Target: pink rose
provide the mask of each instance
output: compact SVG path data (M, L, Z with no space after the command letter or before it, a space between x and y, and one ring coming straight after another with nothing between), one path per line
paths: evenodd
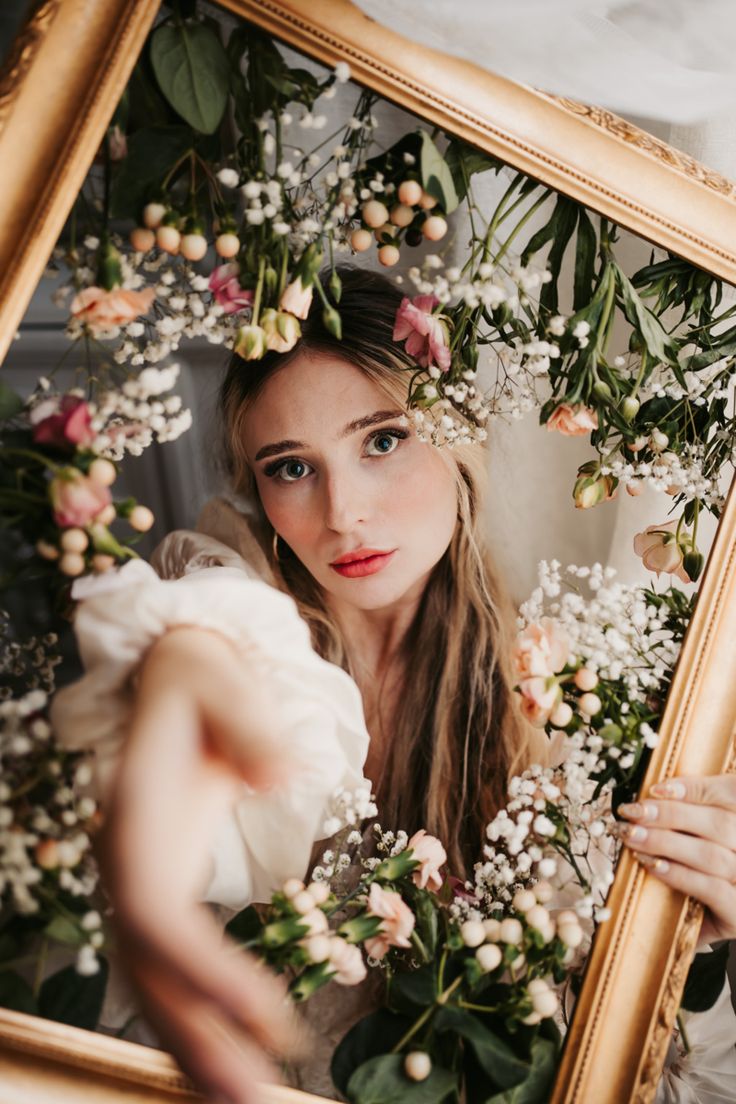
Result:
M374 882L370 888L368 902L368 913L383 920L379 935L365 941L366 952L376 959L382 959L391 946L406 948L410 947L410 937L415 925L415 916L397 892L385 889Z
M71 304L70 309L72 316L78 321L87 326L91 333L96 334L102 333L132 321L149 310L155 297L154 288L147 288L139 291L116 288L109 290L94 286L85 288L76 295Z
M562 697L562 691L560 685L554 678L544 677L531 677L523 680L520 684L519 689L522 697L521 704L521 711L524 717L535 727L544 727L552 713Z
M78 445L89 445L95 439L95 434L91 427L91 419L88 404L82 398L72 395L64 395L58 400L48 400L39 404L31 411L30 420L33 426L33 439L35 443L49 445L59 448Z
M350 986L358 984L367 977L367 970L360 950L356 945L350 944L340 936L333 936L330 941L329 961L336 972L332 980L342 985Z
M441 317L431 313L439 301L434 295L415 296L412 300L404 296L397 311L393 335L393 341L405 341L405 348L408 355L415 359L418 365L425 368L434 365L442 371L448 371L451 361L447 326Z
M421 828L408 841L407 848L413 852L413 856L421 865L413 871L412 877L415 884L421 888L427 888L433 892L438 892L442 887L443 879L439 872L440 867L447 861L447 854L441 842L435 837L427 834L425 830Z
M539 623L532 623L518 633L512 657L517 677L523 679L538 676L545 678L562 670L566 664L570 650L567 635L551 618L543 617Z
M56 523L62 527L83 527L93 520L100 511L112 501L110 489L84 475L77 469L68 467L61 470L50 483L49 492Z
M279 306L281 310L289 312L298 318L303 320L308 317L313 295L313 289L311 285L305 288L302 283L300 276L284 289L280 299Z
M580 404L574 406L562 403L556 408L547 421L546 425L548 430L556 430L567 436L585 435L598 428L598 417L596 412Z
M640 556L645 567L659 574L663 572L673 574L686 584L692 581L683 567L683 549L677 542L675 536L678 521L673 520L650 526L643 532L635 535L633 545L635 553Z
M244 309L252 303L253 297L253 291L241 288L238 279L240 265L236 262L229 262L215 268L209 278L208 287L214 294L216 302L222 306L226 314L235 313Z

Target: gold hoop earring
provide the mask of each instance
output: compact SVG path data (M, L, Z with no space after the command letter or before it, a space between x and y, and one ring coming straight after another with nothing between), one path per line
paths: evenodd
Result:
M278 541L279 537L278 533L274 530L272 546L273 559L277 562L281 562L278 554Z

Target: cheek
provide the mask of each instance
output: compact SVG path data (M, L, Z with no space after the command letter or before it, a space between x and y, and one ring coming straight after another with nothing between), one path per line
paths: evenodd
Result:
M269 480L259 479L257 483L261 504L270 523L288 545L296 550L307 547L317 539L321 528L319 513L307 492L295 487L279 488Z
M450 542L457 520L457 492L454 476L434 451L426 456L420 452L417 462L399 480L393 480L386 497L392 516L397 521L398 535L404 535L407 543L412 545L422 558L436 562Z

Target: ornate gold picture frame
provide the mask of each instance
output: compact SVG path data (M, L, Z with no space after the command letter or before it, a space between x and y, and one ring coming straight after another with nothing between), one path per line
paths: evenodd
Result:
M647 239L727 281L736 282L736 184L610 113L521 86L406 40L374 23L347 0L221 0L221 6L255 23L298 50L329 64L348 60L355 80L417 115L461 137ZM0 357L5 354L156 15L157 0L41 0L20 33L0 77L0 164L13 167L0 178ZM646 875L627 853L621 858L609 899L613 915L598 931L556 1084L554 1104L617 1104L652 1101L698 930L701 909ZM675 774L712 774L731 767L736 695L736 496L732 487L702 583L696 612L688 631L645 785ZM167 1054L0 1009L0 1066L6 1100L165 1100L192 1095ZM290 1089L264 1088L264 1100L285 1102L309 1099Z

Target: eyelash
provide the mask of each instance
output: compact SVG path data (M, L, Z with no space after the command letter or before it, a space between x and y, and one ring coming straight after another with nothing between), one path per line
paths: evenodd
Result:
M397 428L389 428L375 431L367 438L365 444L381 437L392 437L397 440L406 440L411 435L408 431ZM268 465L264 468L264 474L270 478L278 479L283 469L287 464L300 459L297 457L286 457L272 464ZM303 476L296 479L286 480L279 480L286 483L294 483L302 481ZM392 448L390 452L382 455L389 455L397 450ZM302 461L298 461L305 464L308 462Z

